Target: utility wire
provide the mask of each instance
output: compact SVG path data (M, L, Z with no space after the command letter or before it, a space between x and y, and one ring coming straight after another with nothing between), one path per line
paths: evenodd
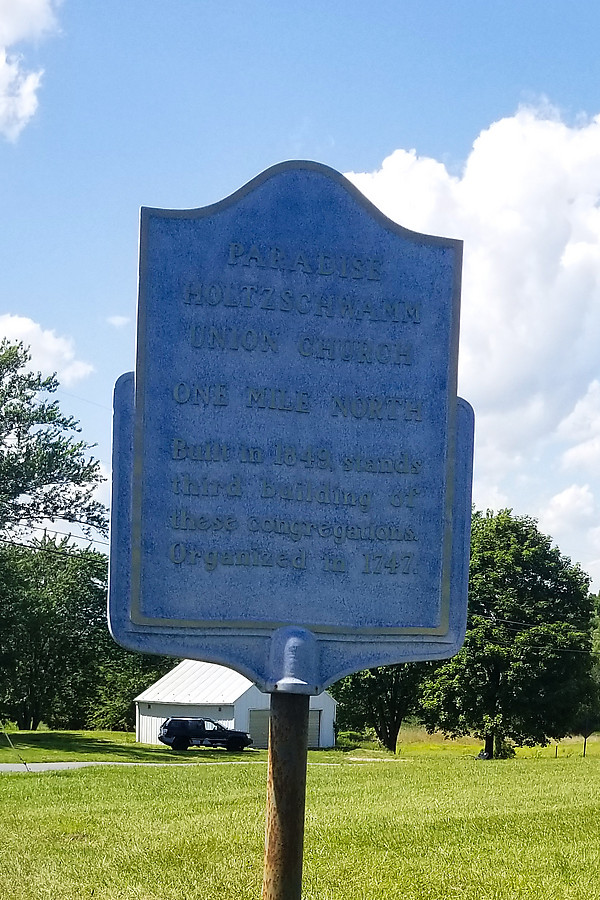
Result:
M47 547L43 547L7 539L0 537L0 542L11 546L20 547L32 551L49 553L56 556L78 558L83 551L71 552L51 549ZM101 551L93 551L91 552L101 553Z
M522 626L526 628L537 627L535 624L522 622L511 620L501 619L494 616L475 613L472 615L500 624Z
M89 404L110 412L112 411L110 407L92 400L79 396L63 390L62 388L57 388L55 393L59 393L65 396L76 399Z
M64 519L57 514L51 521L57 520L60 521L68 521L68 523L79 524L93 529L97 532L102 533L102 529L86 520L81 520L74 518ZM13 527L34 528L43 528L45 527L54 530L51 526L38 526L25 522L19 523L7 523ZM34 520L39 522L39 518Z
M552 646L535 646L531 645L526 649L539 650L550 650L557 653L574 653L593 654L593 649L587 649L563 648ZM506 630L516 634L523 634L540 626L523 623L513 623L525 626L519 629L515 628L507 628ZM508 620L501 620L486 616L479 617L489 621L502 623ZM511 649L515 644L504 643L497 641L497 645Z
M54 528L50 526L45 527L43 526L35 526L27 526L35 530L49 532L56 534L60 534L76 540L87 541L91 543L104 545L105 546L109 546L109 542L101 540L88 538L84 536L75 535L70 532L68 533Z

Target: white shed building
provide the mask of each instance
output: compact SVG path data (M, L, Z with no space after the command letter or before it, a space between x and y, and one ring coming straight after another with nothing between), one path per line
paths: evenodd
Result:
M185 660L136 697L136 741L151 744L158 744L158 729L167 717L208 717L228 727L251 733L255 748L267 748L270 695L262 692L246 677L228 668L214 664L191 660ZM327 691L310 697L309 720L309 748L333 747L335 743L334 723L337 703Z

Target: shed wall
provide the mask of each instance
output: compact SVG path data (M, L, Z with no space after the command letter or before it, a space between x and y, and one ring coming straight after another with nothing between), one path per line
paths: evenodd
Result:
M170 703L143 702L136 702L136 741L148 744L159 744L158 733L161 724L167 717L207 717L213 719L226 727L234 728L234 707L230 705L217 706L211 705L194 705Z
M180 704L171 702L136 701L136 741L149 744L159 744L158 731L163 721L169 717L208 717L230 728L252 733L250 726L250 710L263 710L268 713L270 705L270 695L260 691L255 685L251 685L233 704L227 705ZM319 695L310 697L310 711L319 710L321 715L311 715L312 728L311 741L312 746L323 748L335 746L335 733L334 729L336 702L326 691ZM264 746L262 739L258 744L255 739L254 747ZM315 729L318 729L318 739Z
M253 739L253 746L258 749L264 749L268 747L269 717L270 713L269 709L251 709L249 712L249 731ZM323 710L310 708L309 712L308 735L308 749L316 749L331 745L324 745L321 741L321 723L324 717Z
M318 740L315 735L315 724L317 717L312 716L313 732L311 739L314 747L326 748L335 746L335 717L337 704L331 695L323 691L320 695L310 697L309 707L311 711L316 710L320 711L318 730ZM253 684L235 703L235 726L238 730L247 731L254 737L250 725L250 710L270 710L270 695L262 692ZM257 743L255 738L255 747L266 746L263 742ZM259 721L261 717L254 716L255 721Z

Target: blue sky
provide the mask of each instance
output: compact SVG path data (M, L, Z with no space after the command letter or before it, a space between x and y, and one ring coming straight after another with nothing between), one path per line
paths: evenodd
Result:
M600 366L595 349L600 327L600 124L599 5L588 0L457 2L402 0L383 2L153 0L0 0L0 149L0 332L30 342L36 367L60 372L62 408L75 415L109 471L111 390L117 375L133 367L139 206L176 208L204 206L229 194L271 164L290 158L316 159L348 175L385 213L405 226L466 241L460 392L474 404L478 418L475 499L478 506L508 506L539 518L541 526L600 583Z

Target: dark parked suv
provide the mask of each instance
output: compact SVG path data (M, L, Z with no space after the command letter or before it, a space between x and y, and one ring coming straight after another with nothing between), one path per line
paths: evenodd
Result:
M192 745L215 747L221 746L231 751L240 751L253 743L252 738L247 733L226 728L220 724L208 718L168 718L161 725L158 736L160 741L175 750L186 750Z

